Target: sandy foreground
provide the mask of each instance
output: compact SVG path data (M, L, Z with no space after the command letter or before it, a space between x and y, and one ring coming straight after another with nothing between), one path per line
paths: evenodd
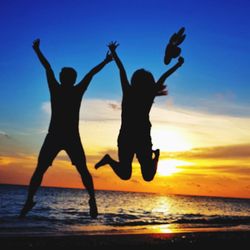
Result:
M88 235L83 234L81 235L73 235L55 236L51 235L47 236L41 235L32 235L20 236L10 235L0 236L0 243L1 249L54 249L100 249L129 249L127 250L137 249L204 249L215 248L212 250L219 249L235 249L239 250L244 249L249 249L250 245L250 231L215 231L211 232L196 232L174 233L127 234L110 234Z

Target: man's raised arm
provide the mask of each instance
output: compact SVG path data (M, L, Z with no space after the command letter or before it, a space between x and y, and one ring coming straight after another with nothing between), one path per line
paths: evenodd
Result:
M46 74L49 87L50 91L59 85L56 79L55 78L54 73L51 67L51 66L48 61L42 53L40 49L40 39L35 39L32 46L39 59L39 60L45 69L46 70Z
M47 59L45 58L40 49L40 39L36 39L36 41L35 39L32 46L39 59L41 63L44 67L46 70L50 70L51 68L51 67Z

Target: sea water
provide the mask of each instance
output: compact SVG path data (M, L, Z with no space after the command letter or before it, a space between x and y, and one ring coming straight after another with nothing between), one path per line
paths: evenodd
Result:
M250 230L250 199L227 198L172 195L165 195L145 193L124 192L110 191L96 191L96 198L98 207L99 215L97 219L91 219L89 215L88 196L86 190L77 189L59 188L41 187L38 192L35 199L37 203L24 219L19 219L18 216L26 198L28 187L15 185L0 185L0 235L37 234L68 234L85 233L89 234L93 233L106 234L104 233L141 232L145 230L148 232L162 232L202 230L231 230Z

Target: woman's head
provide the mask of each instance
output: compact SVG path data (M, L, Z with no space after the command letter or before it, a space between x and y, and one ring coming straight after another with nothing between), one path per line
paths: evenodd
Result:
M153 86L154 88L155 81L153 76L152 73L143 69L139 69L134 72L131 79L131 85L134 90L145 91L145 92L150 91L152 91Z

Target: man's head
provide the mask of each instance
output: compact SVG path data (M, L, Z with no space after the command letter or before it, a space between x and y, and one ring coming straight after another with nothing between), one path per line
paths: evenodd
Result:
M69 67L66 67L62 68L62 69L60 73L60 81L62 85L67 86L73 86L75 83L77 75L77 73L73 68Z

